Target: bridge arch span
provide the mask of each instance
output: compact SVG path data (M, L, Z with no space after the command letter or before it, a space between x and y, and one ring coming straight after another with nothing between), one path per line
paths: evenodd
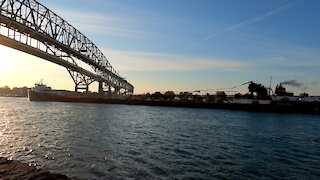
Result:
M0 0L0 44L22 51L41 58L65 67L71 76L75 84L75 90L83 89L88 90L89 85L95 81L99 82L99 92L106 90L117 94L121 94L133 93L134 87L122 77L116 71L102 52L95 44L79 31L55 13L40 3L35 0ZM79 61L85 63L91 67L92 71L80 67Z

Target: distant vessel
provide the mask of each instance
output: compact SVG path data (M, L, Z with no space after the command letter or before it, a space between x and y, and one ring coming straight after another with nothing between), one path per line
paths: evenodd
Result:
M36 83L34 87L28 90L28 99L31 101L49 101L70 102L74 102L95 103L99 103L103 100L107 99L100 96L96 93L85 93L87 92L82 93L78 92L63 90L52 90L52 88L40 82L41 83Z
M320 99L311 97L302 97L286 96L287 94L281 94L282 96L268 96L267 91L263 89L261 85L249 82L249 91L251 94L241 97L234 97L228 102L216 103L218 102L191 101L193 100L185 101L176 101L154 100L144 100L128 97L126 98L118 96L116 97L99 95L98 93L84 93L62 90L52 90L52 88L47 86L41 82L42 83L36 83L34 88L29 89L28 94L29 101L47 101L68 102L91 103L117 104L136 105L159 106L176 107L199 108L220 109L237 110L241 110L261 112L293 113L320 114ZM279 86L282 92L285 93L285 90ZM253 96L254 91L258 96Z

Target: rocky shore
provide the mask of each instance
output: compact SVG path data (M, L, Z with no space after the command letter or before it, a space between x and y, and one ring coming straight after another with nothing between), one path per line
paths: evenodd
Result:
M0 158L0 180L23 180L27 179L31 180L70 180L67 176L55 173L53 173L43 169L39 169L33 166L29 166L28 164L25 164L15 160L8 160L7 158L1 157Z

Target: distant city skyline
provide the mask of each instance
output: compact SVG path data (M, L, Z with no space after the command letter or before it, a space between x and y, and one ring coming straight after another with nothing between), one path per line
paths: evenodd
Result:
M318 19L320 15L318 9L320 2L316 0L273 0L267 1L245 0L204 0L200 1L190 0L174 0L152 1L144 0L130 1L88 0L50 1L38 0L44 5L63 18L78 29L97 45L103 52L117 72L135 86L135 93L142 93L172 90L176 92L202 90L216 90L233 87L252 80L268 87L272 75L272 89L280 82L294 82L286 88L296 94L306 92L315 95L320 95L320 82L319 78L320 58L320 23ZM35 82L43 79L45 83L56 89L63 89L74 90L74 84L66 69L58 65L0 45L0 87L7 85L11 87L33 86ZM247 91L247 86L236 89L243 94ZM97 82L90 86L91 91L97 91Z

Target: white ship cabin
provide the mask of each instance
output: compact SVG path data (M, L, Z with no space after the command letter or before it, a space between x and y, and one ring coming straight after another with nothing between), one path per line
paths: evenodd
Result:
M300 98L300 101L303 102L320 102L320 97L318 96L313 96L309 97L304 97Z
M271 102L271 100L264 100L248 99L235 99L234 98L233 103L238 104L270 104Z
M51 87L46 86L46 85L41 82L39 83L35 83L35 87L31 89L33 90L32 91L38 92L42 92L51 91Z
M295 96L272 96L272 101L279 102L320 102L320 97L314 96L303 97Z

